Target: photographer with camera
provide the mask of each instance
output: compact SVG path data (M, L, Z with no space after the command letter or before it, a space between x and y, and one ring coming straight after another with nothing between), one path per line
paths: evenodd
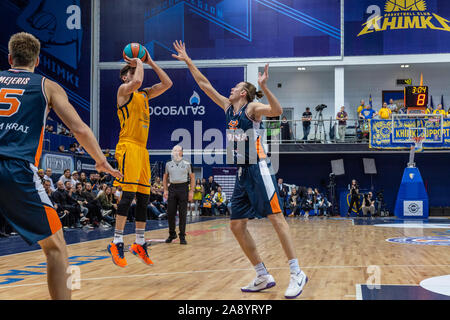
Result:
M348 218L350 214L353 206L355 204L356 204L357 212L358 214L359 210L359 187L356 180L354 179L353 178L351 185L350 184L349 189L351 196L351 198L347 215Z
M309 107L307 107L305 112L302 115L303 131L304 135L303 140L306 141L310 132L312 116L312 114Z
M375 212L375 200L371 197L373 197L372 192L367 193L369 194L364 194L364 197L362 207L363 216L366 216L368 212L369 213L369 217L372 218Z

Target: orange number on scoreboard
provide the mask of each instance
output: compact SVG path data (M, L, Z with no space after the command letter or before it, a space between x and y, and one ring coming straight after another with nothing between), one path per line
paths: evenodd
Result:
M418 94L417 105L418 106L424 106L425 104L426 94L420 94L419 96Z
M21 103L18 99L17 97L8 97L8 94L17 95L23 95L23 94L25 90L21 89L15 89L1 88L0 91L0 105L3 104L8 104L10 108L6 109L0 109L0 117L9 117L13 115L18 112Z

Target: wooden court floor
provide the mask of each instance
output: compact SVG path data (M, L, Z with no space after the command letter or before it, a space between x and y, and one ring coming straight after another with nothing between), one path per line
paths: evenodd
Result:
M256 241L265 264L277 282L276 286L262 293L241 293L240 287L248 284L255 276L254 270L241 251L229 228L228 218L188 224L188 245L157 243L151 246L150 255L156 265L146 266L130 253L125 254L129 265L123 269L113 265L105 248L111 239L103 239L75 244L68 246L69 256L93 256L89 263L78 265L81 279L80 289L73 291L72 299L128 299L143 300L147 299L178 300L262 300L282 299L289 280L289 268L277 236L268 219L249 221L249 229ZM450 274L450 251L448 247L399 244L386 242L387 238L407 236L433 236L433 229L412 229L377 227L369 225L354 225L350 219L342 220L311 218L306 221L300 218L288 218L301 267L309 277L309 281L299 299L312 300L353 300L357 299L356 284L366 284L371 276L369 266L377 266L379 284L416 285L426 278ZM48 299L45 269L36 268L46 260L41 250L0 257L0 273L16 270L40 271L36 274L19 276L22 281L0 286L0 299ZM167 235L167 228L146 232L146 239L164 239ZM124 237L126 246L134 242L134 235Z

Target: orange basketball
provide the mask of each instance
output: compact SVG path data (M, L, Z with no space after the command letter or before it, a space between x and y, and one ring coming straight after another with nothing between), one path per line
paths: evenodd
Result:
M146 60L146 56L147 52L145 48L145 47L138 43L131 43L126 45L123 51L123 54L124 60L126 56L127 57L131 59L135 58L139 58L140 59L144 62Z

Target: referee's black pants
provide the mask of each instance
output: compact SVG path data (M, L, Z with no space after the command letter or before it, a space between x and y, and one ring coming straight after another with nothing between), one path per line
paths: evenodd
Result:
M176 229L176 214L178 208L179 216L179 234L180 238L184 238L185 236L186 221L188 200L188 194L189 190L188 183L189 182L169 185L168 192L168 216L169 232L169 236L175 238L176 234L175 227Z

